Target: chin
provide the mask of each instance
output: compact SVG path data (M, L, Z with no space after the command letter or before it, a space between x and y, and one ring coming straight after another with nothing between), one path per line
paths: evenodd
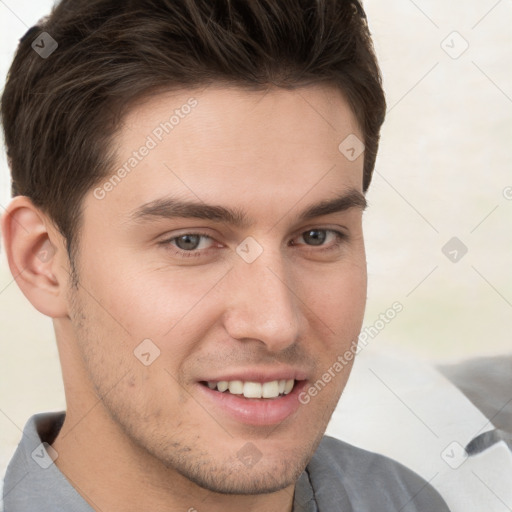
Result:
M208 491L220 494L243 495L256 495L273 493L295 484L311 458L322 435L319 439L311 440L307 443L296 443L280 450L274 442L265 450L260 443L263 453L257 452L254 447L259 441L255 441L253 447L247 452L235 452L229 443L200 450L195 442L174 439L173 445L149 450L152 456L157 459L172 472L178 473L187 480Z
M232 495L253 495L270 494L281 490L294 484L302 473L309 459L305 461L288 461L272 466L268 464L263 465L261 461L250 467L240 468L240 464L226 464L223 468L216 463L214 469L203 466L192 471L181 471L176 468L184 477L200 487L214 493Z

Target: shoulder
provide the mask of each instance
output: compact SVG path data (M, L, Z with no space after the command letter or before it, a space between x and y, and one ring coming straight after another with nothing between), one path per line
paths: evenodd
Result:
M402 512L449 512L448 507L436 490L426 481L418 475L398 462L382 455L359 448L329 436L324 436L317 449L308 467L313 486L325 494L336 493L335 487L340 485L354 510L369 511L378 508L380 512L400 510Z

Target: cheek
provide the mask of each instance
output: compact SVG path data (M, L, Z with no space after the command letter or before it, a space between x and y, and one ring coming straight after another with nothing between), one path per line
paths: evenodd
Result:
M126 264L123 268L119 265L110 272L95 273L88 276L89 281L83 285L94 291L94 300L86 299L94 312L96 337L107 341L105 345L97 348L114 364L118 364L112 359L120 359L120 366L130 367L136 378L136 388L149 385L143 379L148 369L168 369L179 382L184 382L183 363L197 351L202 339L218 318L219 303L212 303L210 292L225 273L222 269L198 271L192 271L146 268L140 264L131 267ZM149 367L143 366L136 358L136 354L148 354L151 361L155 358ZM170 378L166 372L160 372L160 380L166 380ZM113 346L123 348L109 354ZM156 378L151 371L152 379Z
M91 285L101 299L101 305L135 338L156 336L161 337L194 317L194 322L200 321L201 303L215 284L223 275L222 269L201 269L194 271L190 269L173 269L169 267L159 268L155 265L146 268L143 262L125 260L121 257L118 264L108 271L96 272L89 276Z
M314 305L315 313L334 331L338 334L342 334L342 338L356 330L359 332L363 320L367 291L367 279L366 268L364 264L346 263L336 269L328 270L324 273L311 276L305 283L304 296L308 298L307 304Z

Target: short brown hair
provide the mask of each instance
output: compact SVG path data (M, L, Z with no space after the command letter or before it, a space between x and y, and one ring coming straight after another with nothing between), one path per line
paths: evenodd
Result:
M52 219L65 238L72 265L81 218L81 202L85 194L108 174L115 161L111 144L123 114L135 100L160 90L183 89L221 82L262 89L271 85L288 88L324 82L340 88L351 107L363 133L365 146L363 190L367 190L371 180L386 106L380 75L364 11L356 0L127 0L62 0L46 18L30 29L20 41L2 97L2 119L12 177L12 194L27 196ZM47 32L58 44L58 48L44 59L31 46L42 32Z

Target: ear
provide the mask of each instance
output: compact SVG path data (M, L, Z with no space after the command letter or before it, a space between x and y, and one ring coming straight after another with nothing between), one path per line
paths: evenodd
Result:
M27 196L16 196L11 201L1 219L1 228L3 235L8 264L12 274L22 292L36 309L47 316L54 318L67 316L67 292L70 279L69 270L69 261L64 238L53 225L49 218L35 206Z

